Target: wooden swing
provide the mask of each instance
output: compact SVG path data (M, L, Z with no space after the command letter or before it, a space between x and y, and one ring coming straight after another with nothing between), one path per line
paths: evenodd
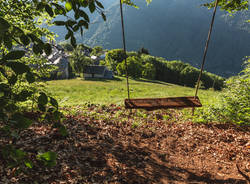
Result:
M128 76L127 57L125 57L126 74L127 84L127 91L128 97L125 101L125 108L130 109L142 109L151 110L171 108L193 108L193 112L195 107L202 107L202 105L197 95L203 70L204 70L204 65L207 53L209 42L211 37L211 33L213 28L214 21L219 0L216 0L213 12L213 14L207 38L202 61L200 73L197 82L197 84L194 96L184 97L179 97L157 98L141 98L131 99L130 96L129 83ZM122 0L120 0L120 6L121 22L122 28L123 48L125 55L126 53L126 44L125 39L124 22L123 13Z

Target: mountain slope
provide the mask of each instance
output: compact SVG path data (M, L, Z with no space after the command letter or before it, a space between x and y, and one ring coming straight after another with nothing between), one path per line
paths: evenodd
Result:
M164 57L169 60L179 59L185 62L188 62L194 66L199 67L201 60L211 18L212 11L202 7L200 7L201 1L195 0L188 1L184 0L172 0L168 1L162 0L156 0L146 7L146 3L139 0L135 2L140 6L139 10L131 7L126 7L124 11L125 19L127 45L129 50L137 50L142 47L147 48L152 55ZM207 58L206 66L206 70L225 76L229 76L237 73L241 70L242 58L250 54L250 41L249 26L245 24L242 17L249 17L249 12L241 13L237 15L233 18L227 15L223 12L218 11L215 22ZM118 0L106 4L107 10L107 21L103 22L99 16L93 16L93 23L88 31L85 31L83 37L78 36L78 41L90 46L101 45L105 48L110 49L122 47L121 28L119 6Z

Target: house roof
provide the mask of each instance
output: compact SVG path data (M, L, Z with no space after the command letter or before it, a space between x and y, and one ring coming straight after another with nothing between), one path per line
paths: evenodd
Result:
M102 66L94 65L92 66L87 66L85 69L84 73L89 74L103 74L106 68L106 66Z

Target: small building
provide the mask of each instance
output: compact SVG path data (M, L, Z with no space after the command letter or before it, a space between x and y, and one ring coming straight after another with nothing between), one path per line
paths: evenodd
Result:
M69 59L68 61L69 56L65 53L63 48L59 45L54 45L52 48L52 54L47 57L48 61L47 65L54 65L58 67L58 69L57 70L52 72L51 75L53 79L69 79Z
M93 65L91 66L87 66L85 69L84 74L84 78L86 79L95 78L112 79L113 77L113 72L109 70L108 69L106 66Z

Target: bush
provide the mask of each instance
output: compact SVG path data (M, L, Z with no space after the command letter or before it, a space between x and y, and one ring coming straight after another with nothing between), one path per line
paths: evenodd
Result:
M128 57L127 59L128 75L129 76L134 78L138 78L142 76L142 69L143 71L142 63L140 58L135 56L131 56L133 57ZM123 62L118 64L117 69L118 75L122 75L126 74L126 70L125 59Z
M72 53L71 57L70 58L70 63L75 73L78 73L80 76L80 73L82 73L87 65L90 65L94 63L94 61L90 58L86 56L85 57L84 50L83 46L79 45Z
M237 76L229 78L226 82L226 88L221 97L218 103L206 108L199 110L197 115L195 119L198 119L204 122L214 121L225 122L230 122L238 124L246 124L250 125L250 59L246 62L245 69Z
M125 59L126 55L123 50L124 49L114 49L109 51L108 51L105 58L106 63L111 70L115 72L116 70L117 65L123 61Z
M89 54L92 56L101 56L103 51L103 48L101 46L97 46L93 48L91 53Z
M199 74L199 70L191 66L189 66L185 67L180 73L181 77L181 84L186 85L190 87L195 87L197 79L198 79Z
M230 118L233 122L240 123L238 124L246 123L250 124L250 59L246 62L246 66L245 68L241 73L240 75L231 78L226 81L226 90L223 96L223 98L224 108L223 108L225 116L230 117Z
M146 63L143 67L142 76L143 78L150 79L155 79L156 71L156 70L153 64L149 63Z

